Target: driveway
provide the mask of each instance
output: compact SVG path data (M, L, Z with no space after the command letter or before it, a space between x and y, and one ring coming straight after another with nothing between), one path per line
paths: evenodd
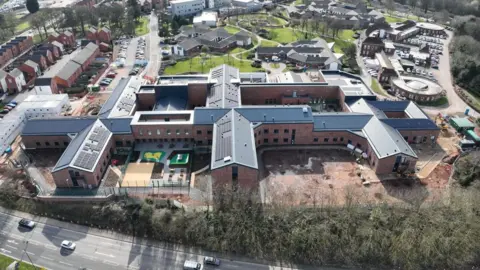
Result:
M262 68L263 68L270 71L270 75L279 74L283 73L283 71L286 67L286 64L282 63L275 63L275 64L278 64L278 68L275 68L271 66L273 63L262 62Z
M466 108L470 108L457 94L454 90L452 78L450 70L450 57L448 49L450 41L452 40L453 34L451 31L447 31L449 37L445 42L443 48L443 55L440 55L439 69L437 70L432 69L432 72L440 85L446 90L447 97L449 102L449 106L444 108L432 107L421 107L426 113L436 114L440 112L446 114L456 114L465 112ZM471 109L470 111L470 115L475 117L479 117L479 113Z

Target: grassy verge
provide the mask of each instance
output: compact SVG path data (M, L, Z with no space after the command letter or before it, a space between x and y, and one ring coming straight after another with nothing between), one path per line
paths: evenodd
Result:
M376 93L380 95L387 96L389 96L388 95L385 90L384 90L376 79L372 78L371 85L371 89Z
M279 44L275 42L268 40L261 40L260 46L267 47L277 47Z
M149 31L148 25L149 21L147 17L141 17L139 23L136 24L135 33L137 36L141 36L147 34Z
M280 65L277 63L270 63L270 67L273 68L279 68Z
M469 102L470 104L469 105L473 107L476 111L480 111L480 97L475 95L468 91L464 90L462 90L462 91L469 100L471 102Z
M235 34L241 31L240 30L238 27L237 27L229 25L225 26L224 28L227 32L231 34Z
M211 56L211 58L205 61L202 69L201 59L200 55L191 59L186 60L177 62L176 66L170 66L166 68L164 74L168 75L190 73L188 72L204 73L208 72L212 68L222 64L227 64L240 69L240 72L252 72L262 70L258 68L251 67L250 61L241 61L236 59L231 56L230 59L226 56Z
M384 15L385 19L385 21L389 23L402 22L408 19L403 18L395 17L388 15Z
M13 258L0 254L0 269L7 269L7 268L11 263L15 261ZM33 265L22 262L20 265L19 270L43 270L46 268L41 268L33 266Z
M330 38L323 38L329 43L333 42L335 43L333 49L335 53L343 53L343 48L344 48L350 44L353 42L351 42L345 41L339 38L334 38L336 39Z
M237 47L230 51L231 54L239 53L245 51L245 49L241 47Z
M273 39L271 40L284 44L291 43L304 38L304 34L299 31L295 31L291 28L270 28L272 29L268 29L273 35Z
M426 102L418 101L417 102L419 105L428 106L436 107L439 106L447 105L448 103L448 98L446 97L441 97L441 98L435 101L430 101Z
M29 28L30 26L30 25L29 21L23 21L23 22L16 26L15 31L18 32L22 32Z
M353 30L349 29L345 29L341 31L340 32L338 38L344 40L351 41L349 42L354 42L355 38L354 40L353 36L355 32Z

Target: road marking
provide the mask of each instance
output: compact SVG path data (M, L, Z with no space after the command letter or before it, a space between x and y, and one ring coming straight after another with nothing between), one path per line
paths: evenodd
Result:
M34 240L28 240L29 242L29 244L36 245L41 245L41 243Z
M114 266L119 266L119 264L118 263L107 260L103 260L103 263L108 264Z
M3 248L0 248L0 251L4 253L9 253L9 254L12 252Z
M86 255L80 255L82 254L78 255L87 259L89 259L94 261L98 258L97 257Z
M133 266L127 266L127 269L141 269L139 267Z
M17 245L19 243L14 240L7 240L7 242L13 244Z
M10 234L9 236L16 239L22 240L24 238L22 237L14 234Z
M8 245L4 245L7 247L17 250L17 247L15 247Z
M45 245L43 246L49 249L55 250L58 248L52 245Z
M53 261L54 259L47 257L43 256L39 256L42 258L48 260Z
M30 255L35 256L35 254L31 252L27 251L26 253Z
M45 235L48 237L50 237L58 239L65 239L63 237L55 236L51 236Z
M73 265L62 261L59 261L59 263L70 266L74 266Z
M94 252L97 254L109 257L113 258L116 256L109 254L102 253L98 252Z

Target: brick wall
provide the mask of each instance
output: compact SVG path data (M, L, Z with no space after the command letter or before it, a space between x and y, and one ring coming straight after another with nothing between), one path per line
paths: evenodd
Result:
M194 106L204 106L207 104L206 103L208 84L204 83L189 83L188 86L188 104L193 107Z
M152 93L136 93L137 111L152 111L155 105L155 94L154 92Z
M66 148L66 147L69 143L71 141L69 137L65 135L62 135L58 136L22 136L22 141L26 148L34 149L35 148Z
M260 105L265 104L266 99L276 100L276 104L280 104L284 96L292 96L294 91L299 96L303 96L307 95L312 98L329 99L339 99L339 92L341 92L337 86L290 86L286 85L284 86L274 86L276 87L263 86L241 87L241 96L243 105Z
M239 187L247 189L250 189L258 187L258 170L240 165L235 164L216 169L211 171L211 175L214 180L213 185L219 187L225 185L233 185L232 174L232 167L235 166L238 168L238 177L237 182Z

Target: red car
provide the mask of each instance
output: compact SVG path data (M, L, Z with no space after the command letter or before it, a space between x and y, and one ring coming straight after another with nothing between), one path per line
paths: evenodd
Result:
M112 72L110 72L105 76L108 78L112 78L112 79L116 77L116 73Z

